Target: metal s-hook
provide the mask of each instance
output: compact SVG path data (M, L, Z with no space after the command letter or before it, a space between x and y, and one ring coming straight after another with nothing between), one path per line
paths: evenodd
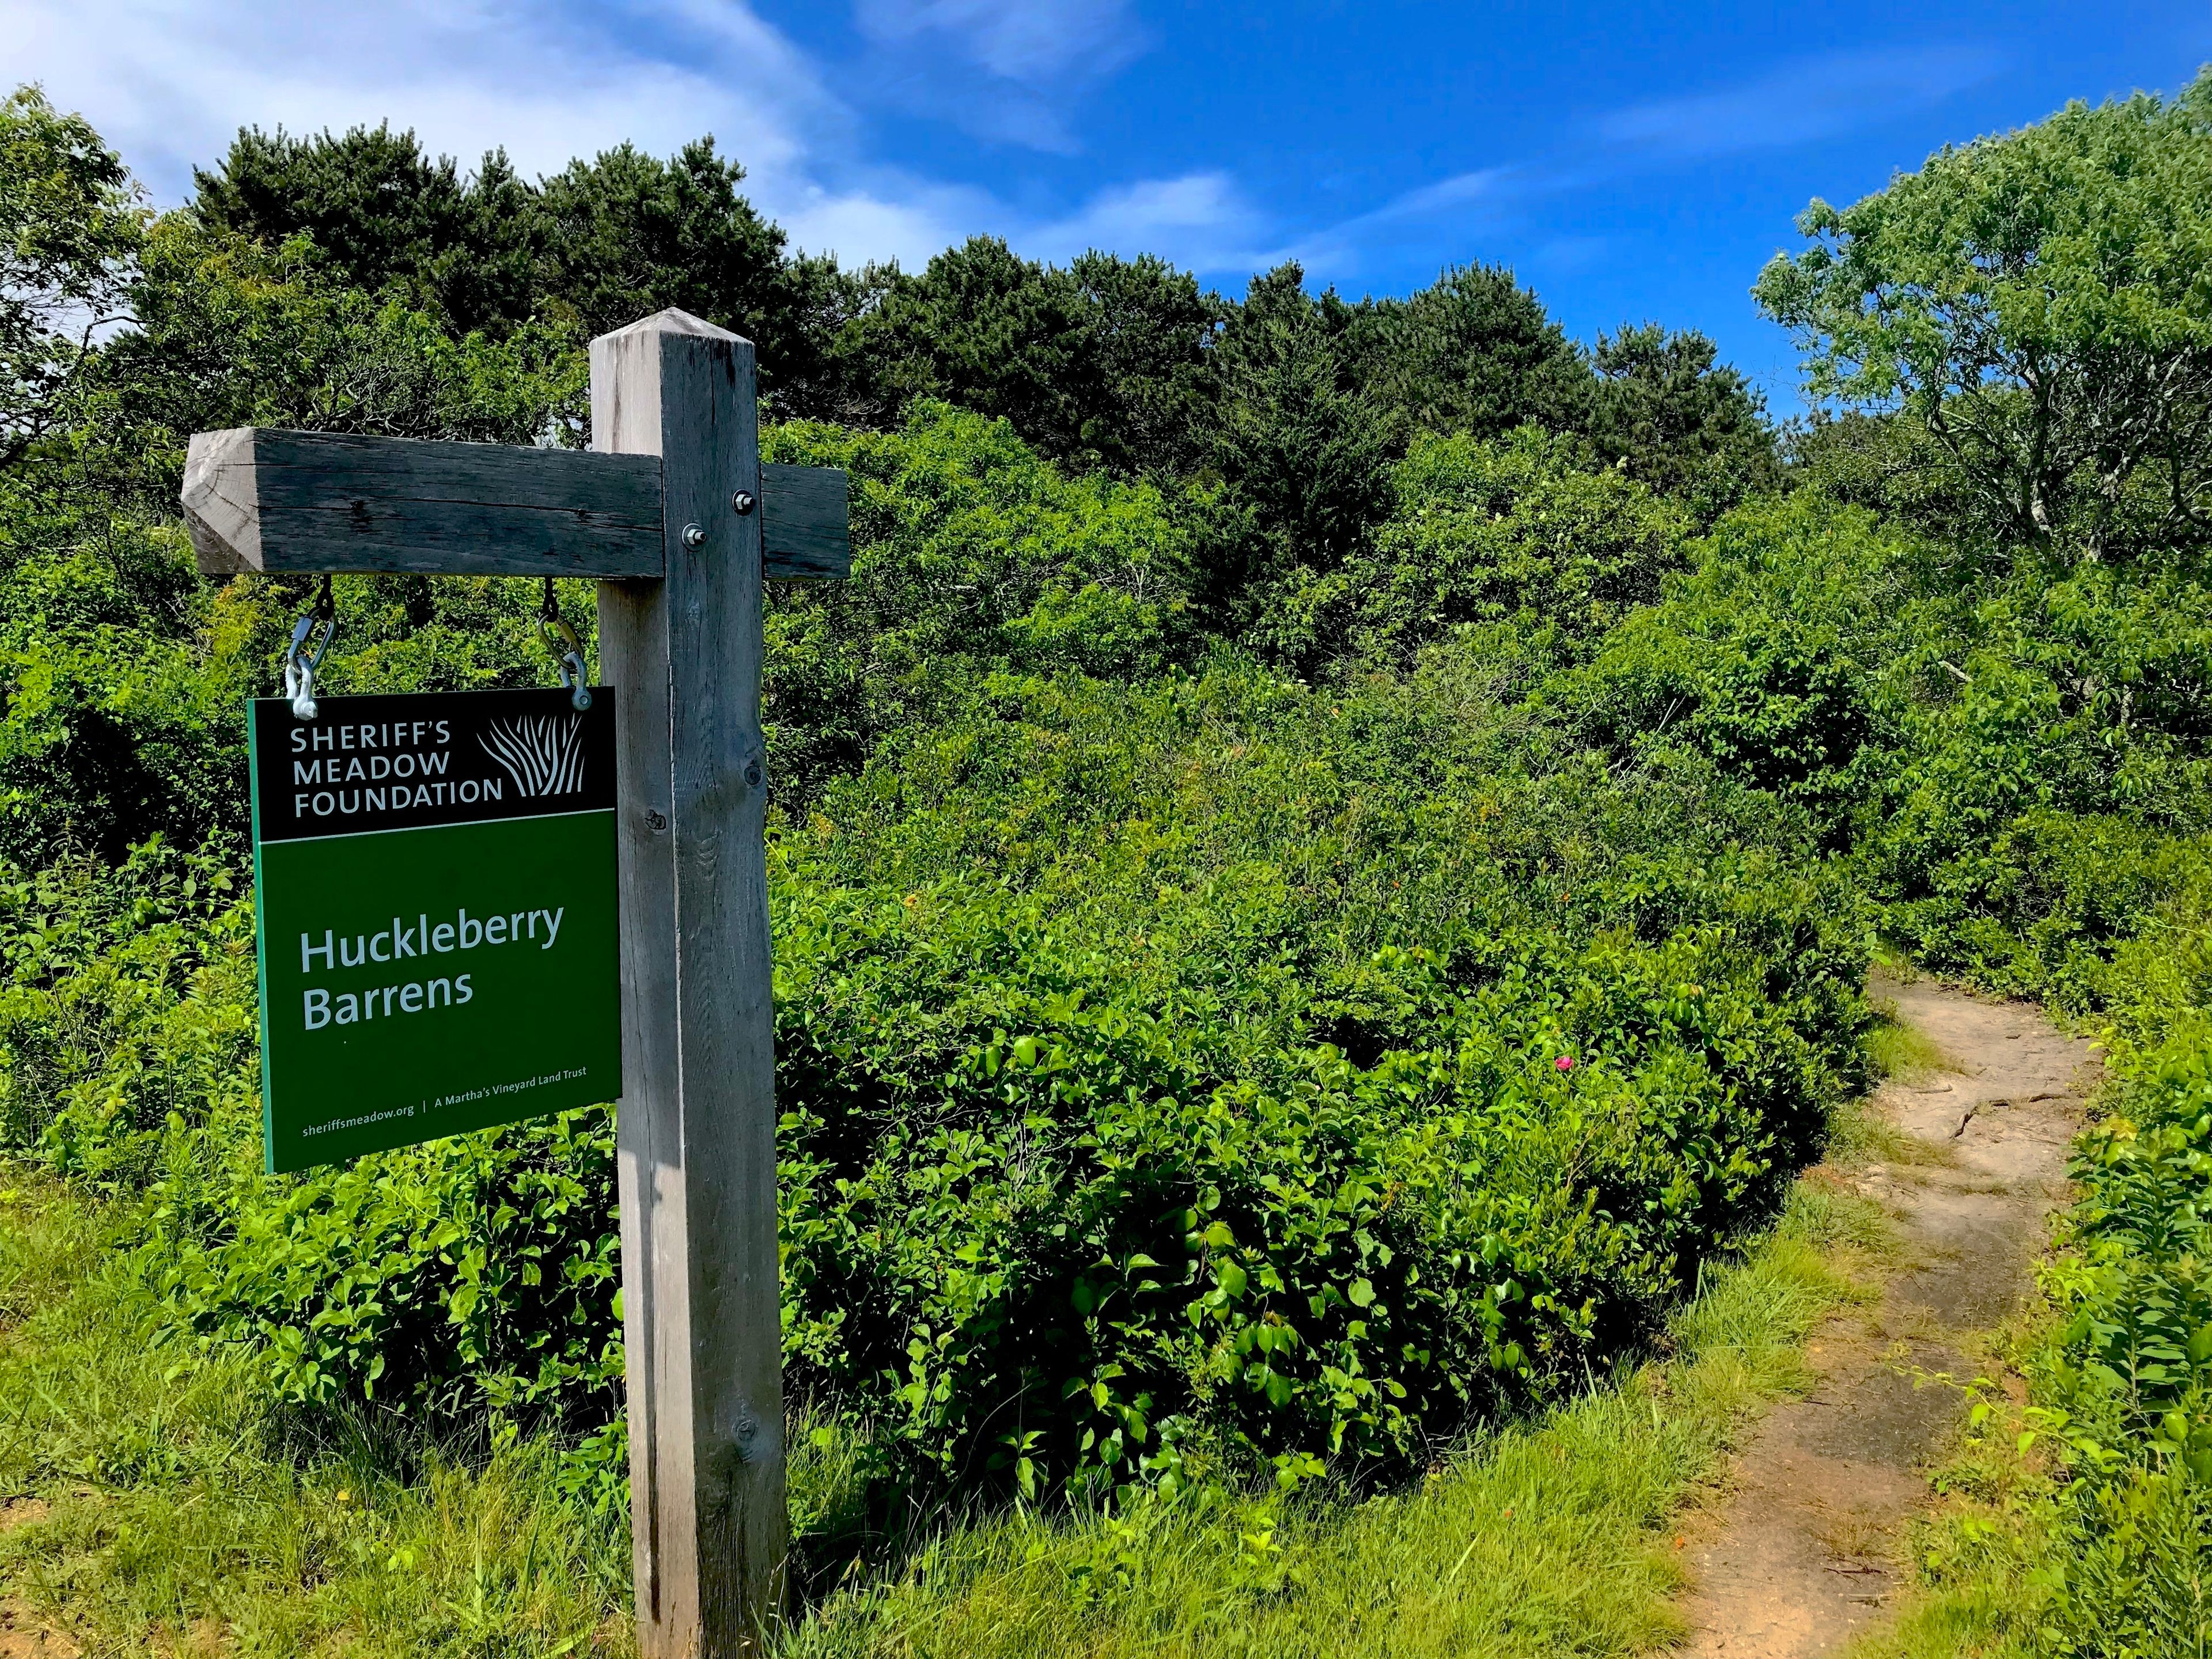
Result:
M295 718L305 722L317 718L316 677L335 634L335 609L331 575L324 574L313 607L296 619L283 670L284 696L290 700ZM303 648L320 623L321 638L310 653L303 655Z
M556 671L563 688L569 690L572 707L579 712L590 708L592 699L581 642L573 628L560 614L556 601L553 577L546 575L539 620L541 637L556 659Z

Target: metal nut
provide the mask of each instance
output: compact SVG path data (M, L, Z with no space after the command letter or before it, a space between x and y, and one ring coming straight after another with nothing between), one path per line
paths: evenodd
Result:
M696 549L702 545L707 539L707 534L702 527L696 524L688 524L681 533L684 544L688 548Z
M736 514L742 517L750 514L757 503L756 498L750 491L740 489L733 492L732 498L732 507Z

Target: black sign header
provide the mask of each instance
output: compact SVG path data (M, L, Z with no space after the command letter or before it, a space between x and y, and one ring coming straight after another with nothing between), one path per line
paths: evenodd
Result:
M250 708L257 836L264 842L613 809L616 787L612 696L602 687L586 711L575 710L565 690L526 690L321 697L316 719L301 721L285 699L256 699Z

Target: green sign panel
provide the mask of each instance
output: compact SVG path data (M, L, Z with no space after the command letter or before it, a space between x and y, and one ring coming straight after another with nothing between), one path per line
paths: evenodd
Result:
M321 698L316 719L301 721L284 699L256 700L251 716L266 1165L285 1171L557 1110L614 1100L622 1093L612 697L603 691L580 713L561 690L503 691Z

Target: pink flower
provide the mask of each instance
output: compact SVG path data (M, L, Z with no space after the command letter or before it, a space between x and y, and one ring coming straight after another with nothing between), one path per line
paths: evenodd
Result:
M1561 1054L1554 1061L1555 1069L1562 1074L1572 1071L1575 1062L1571 1055Z

